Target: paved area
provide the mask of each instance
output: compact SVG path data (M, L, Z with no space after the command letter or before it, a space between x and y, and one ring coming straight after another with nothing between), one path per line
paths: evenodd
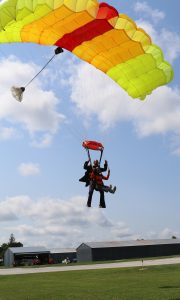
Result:
M86 270L103 269L122 268L137 267L141 267L142 269L142 261L140 260L138 261L119 262L109 263L99 264L85 265L81 265L73 266L69 265L63 266L62 265L58 266L30 268L14 268L0 269L0 276L3 275L8 275L29 274L39 273L58 272L69 271ZM148 260L144 260L143 263L143 267L162 265L179 264L180 264L180 257L176 258L168 258L162 259Z

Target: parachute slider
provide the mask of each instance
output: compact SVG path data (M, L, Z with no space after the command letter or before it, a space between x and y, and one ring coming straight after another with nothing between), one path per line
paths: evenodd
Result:
M82 145L85 149L95 150L98 151L102 151L104 150L104 146L100 143L95 141L87 141L87 140L83 142Z
M95 141L91 141L87 140L83 142L82 145L86 150L88 155L89 160L92 166L91 155L90 157L90 153L89 149L90 150L100 151L101 153L99 160L99 165L100 165L103 153L104 147L101 143Z

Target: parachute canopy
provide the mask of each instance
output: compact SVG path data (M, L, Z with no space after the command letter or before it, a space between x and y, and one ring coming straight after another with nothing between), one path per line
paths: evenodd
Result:
M0 3L0 43L19 42L31 42L46 45L55 45L70 51L78 57L94 66L105 73L120 85L131 97L136 98L143 99L155 89L170 82L173 77L173 70L169 63L164 61L163 54L160 48L152 43L150 36L142 29L137 27L134 21L127 16L119 12L113 7L105 3L99 3L95 0L11 0L7 0Z
M84 141L82 145L85 149L93 150L102 151L104 150L104 146L100 143L95 141Z

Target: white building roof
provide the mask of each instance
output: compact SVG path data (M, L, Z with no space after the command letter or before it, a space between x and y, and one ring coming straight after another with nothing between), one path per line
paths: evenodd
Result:
M52 248L54 249L49 249L50 253L54 254L53 253L55 254L58 253L75 253L76 251L76 249L72 248Z
M81 244L77 249L83 245L89 246L91 248L102 248L121 247L125 247L140 246L159 245L176 244L180 244L180 239L157 239L155 240L139 240L121 241L115 241L97 242L89 242Z
M17 254L38 253L47 253L51 252L44 247L10 247L9 249L12 253Z

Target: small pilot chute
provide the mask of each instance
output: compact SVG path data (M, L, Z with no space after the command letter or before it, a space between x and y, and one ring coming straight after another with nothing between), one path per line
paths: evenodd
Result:
M27 87L28 86L33 82L31 81L35 81L34 80L47 66L54 58L54 57L60 53L63 53L64 52L62 48L61 47L57 47L54 52L54 54L48 61L34 77L28 82L25 86L21 87L12 86L11 89L12 96L18 101L21 102L23 99L23 94L25 91Z

